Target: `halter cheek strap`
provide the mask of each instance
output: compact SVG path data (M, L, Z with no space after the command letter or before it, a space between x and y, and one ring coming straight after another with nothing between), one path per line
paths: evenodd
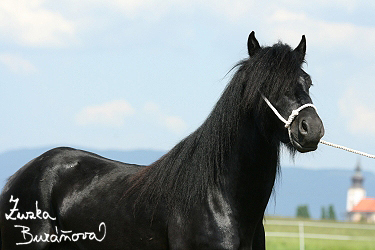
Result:
M305 104L294 110L292 112L288 118L288 120L285 119L277 110L266 97L262 94L262 97L267 104L279 119L285 124L285 129L286 127L289 131L290 133L290 126L294 119L299 115L300 111L306 108L311 107L315 109L316 112L317 110L317 108L311 103Z

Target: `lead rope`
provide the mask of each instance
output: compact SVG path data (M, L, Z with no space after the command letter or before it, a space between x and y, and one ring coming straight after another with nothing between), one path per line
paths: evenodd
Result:
M375 155L370 154L356 150L343 146L329 142L325 141L321 139L320 142L321 144L325 144L325 145L340 149L356 154L370 158L375 159Z
M294 110L293 110L287 121L283 116L282 116L266 97L262 94L262 97L267 104L279 119L285 124L285 128L287 128L290 140L291 140L291 135L290 126L293 121L300 111L308 107L312 107L313 108L317 111L316 107L312 104L311 103L307 104L305 104ZM347 151L356 154L370 158L375 159L375 155L369 154L343 146L329 142L320 139L320 143L329 146Z

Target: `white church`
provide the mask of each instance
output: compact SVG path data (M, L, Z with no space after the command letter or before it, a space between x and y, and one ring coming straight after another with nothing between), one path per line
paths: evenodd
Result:
M358 161L355 171L355 173L352 178L352 186L348 189L347 196L347 204L346 208L347 214L347 220L354 222L360 222L375 223L375 198L366 197L366 191L363 187L363 180L364 180L359 162Z

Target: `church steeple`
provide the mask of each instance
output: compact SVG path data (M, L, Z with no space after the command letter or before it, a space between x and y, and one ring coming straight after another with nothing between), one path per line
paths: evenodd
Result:
M366 197L366 192L364 188L363 187L363 180L364 180L361 169L361 165L358 159L355 169L355 172L351 179L352 180L352 184L347 193L347 211L348 213L352 211L353 207L357 205L360 201Z
M360 161L358 159L357 164L357 165L355 169L355 173L352 178L352 187L364 188L363 187L363 179L364 179L362 174L361 169Z

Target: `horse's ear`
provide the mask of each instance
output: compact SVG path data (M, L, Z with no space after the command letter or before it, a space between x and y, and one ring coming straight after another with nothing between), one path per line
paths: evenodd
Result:
M294 51L298 52L302 60L303 61L305 57L306 51L306 40L305 35L303 35L301 40L299 44L295 49Z
M255 33L256 32L252 31L249 36L248 39L248 44L247 42L249 56L251 57L261 48L259 44L259 43L255 37Z

